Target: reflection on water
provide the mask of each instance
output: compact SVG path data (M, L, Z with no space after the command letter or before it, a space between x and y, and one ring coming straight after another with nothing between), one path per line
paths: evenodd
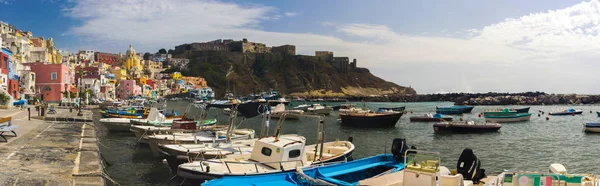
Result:
M596 152L600 152L600 135L582 133L582 124L586 121L600 121L595 112L600 110L597 106L573 106L573 108L584 110L584 114L575 116L557 116L537 115L541 109L546 112L564 110L570 107L565 105L553 106L532 106L529 112L534 113L530 122L504 124L499 133L473 134L449 134L439 135L433 133L432 123L409 123L409 117L435 112L435 106L447 106L453 104L446 102L431 102L427 103L365 103L366 108L374 110L383 107L407 106L408 113L401 118L395 128L372 128L360 129L340 125L335 114L326 117L326 139L332 141L337 139L346 140L349 136L353 136L356 147L354 158L370 156L390 151L391 143L394 138L406 138L409 145L413 145L420 149L424 149L441 152L442 164L451 168L455 167L458 157L464 148L472 148L482 162L482 168L487 170L489 175L507 169L530 170L545 171L551 163L560 163L566 166L569 172L578 173L600 173L599 163ZM111 165L107 169L109 175L123 185L164 185L168 183L175 185L179 184L181 180L169 181L172 177L168 167L159 160L152 157L148 148L134 144L138 141L133 134L125 133L114 134L105 132L98 135L104 147L100 147L104 156ZM316 142L317 122L315 118L302 118L298 120L286 121L282 129L284 134L299 134L305 136L308 144ZM472 113L459 116L453 116L456 121L460 118L467 120L484 121L478 114L486 109L503 108L502 106L476 106ZM262 117L258 117L245 120L240 128L252 128L259 134ZM227 122L227 117L219 109L210 109L208 118L217 117L220 123ZM170 108L180 112L185 111L188 101L169 102ZM275 131L276 121L271 121L271 135ZM192 108L192 114L199 114L199 111ZM336 105L341 103L323 103L329 105ZM362 107L362 102L355 105ZM299 105L292 103L289 107ZM550 117L547 122L544 117Z

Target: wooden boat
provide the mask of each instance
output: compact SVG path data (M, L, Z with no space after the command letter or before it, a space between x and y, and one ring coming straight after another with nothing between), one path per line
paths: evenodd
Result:
M394 127L400 118L403 114L403 112L381 112L379 113L339 113L340 118L341 120L341 124L344 125L356 127Z
M178 166L191 160L195 161L226 158L231 155L251 154L257 139L251 139L249 140L236 140L229 143L203 144L163 144L159 145L159 148L163 154L167 155L167 162L174 172L177 171ZM353 143L348 141L334 141L332 142L327 142L323 144L323 158L319 160L320 152L320 148L314 149L318 146L315 144L305 146L305 152L307 157L307 161L311 161L314 164L330 162L338 162L350 160L355 147ZM283 137L288 136L299 136L297 135L282 135Z
M194 133L200 131L214 131L212 132L221 131L225 131L227 130L227 126L219 125L213 125L198 127L200 129L196 130L174 129L171 128L171 126L161 126L139 125L131 125L131 127L129 130L135 134L138 143L148 143L144 138L144 136L148 136L162 134L171 134L190 133Z
M318 151L318 154L314 153L315 147L305 146L306 139L301 136L285 136L275 137L267 137L256 140L253 148L251 154L234 154L226 156L224 159L196 161L179 165L177 173L178 175L187 179L210 180L210 179L233 176L267 175L268 174L279 173L291 170L296 170L297 167L309 167L312 165L347 159L348 154L351 154L354 149L352 144L351 147L335 145L335 142L322 146L324 152Z
M451 117L447 117L441 114L437 113L435 114L426 114L423 116L416 116L410 117L410 121L413 122L434 122L451 121L454 119Z
M584 124L584 132L599 133L600 133L600 123L590 122L588 122Z
M511 115L491 115L493 116L486 115L484 116L486 122L490 122L505 123L512 122L529 121L532 114L530 113L515 113Z
M528 113L530 109L530 107L522 107L520 108L515 108L514 110L518 113Z
M566 110L558 112L550 112L549 115L575 115L582 114L583 110L569 109L567 110Z
M464 113L471 113L472 109L473 111L474 106L467 106L456 105L452 106L442 107L438 107L436 108L442 109L459 110L461 110L463 114Z
M402 107L382 107L377 110L390 110L400 112L404 111L406 107L404 106L400 106Z
M494 132L498 131L501 127L501 124L497 123L480 123L476 124L475 122L471 121L465 122L467 121L463 122L443 122L434 124L433 127L435 133L451 132L454 133L477 133Z
M436 113L442 114L453 115L459 115L464 113L463 109L458 108L446 107L436 107Z

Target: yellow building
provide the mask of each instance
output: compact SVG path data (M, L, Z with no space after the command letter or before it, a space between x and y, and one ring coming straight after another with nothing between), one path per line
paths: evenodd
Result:
M178 80L182 79L183 76L182 75L180 72L175 72L171 74L171 78L174 80Z
M148 82L146 82L147 78L145 77L140 77L142 78L137 78L136 81L137 84L140 85L144 85Z
M127 71L124 69L116 68L111 71L115 76L115 79L118 80L123 80L127 79Z
M131 79L139 77L142 73L141 73L143 69L140 63L140 60L136 54L135 50L133 49L131 45L130 45L124 57L122 64L123 64L123 68L128 72L125 73L129 74Z

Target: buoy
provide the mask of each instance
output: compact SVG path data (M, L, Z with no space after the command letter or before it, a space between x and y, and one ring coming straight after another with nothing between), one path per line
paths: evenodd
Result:
M546 117L546 120L549 120L549 117Z
M413 111L410 111L411 114L413 114Z
M575 113L572 113L572 116L575 116Z
M538 114L538 117L542 116L540 115L542 114Z
M478 117L481 117L481 114L479 114Z
M347 140L347 141L352 142L353 142L353 137L351 136L349 136Z

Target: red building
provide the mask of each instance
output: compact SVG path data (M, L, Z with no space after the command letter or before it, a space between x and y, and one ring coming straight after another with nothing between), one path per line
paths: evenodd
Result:
M16 80L9 79L8 82L8 91L14 99L19 99L20 97L20 93L21 91L19 89L19 82L20 81Z
M42 95L44 100L50 102L60 102L62 98L62 92L66 91L68 86L72 83L74 77L69 71L69 67L65 64L46 64L42 62L36 63L30 63L22 64L29 66L32 72L36 73L35 86L35 91Z
M100 80L102 72L100 67L83 67L83 71L87 72L86 73L84 77L83 75L83 78L96 79ZM75 72L79 72L81 66L77 66L76 65ZM78 73L75 73L75 78L76 80L80 78Z
M95 52L94 55L94 59L96 62L108 64L114 67L119 66L120 59L118 54L105 53L101 52Z

